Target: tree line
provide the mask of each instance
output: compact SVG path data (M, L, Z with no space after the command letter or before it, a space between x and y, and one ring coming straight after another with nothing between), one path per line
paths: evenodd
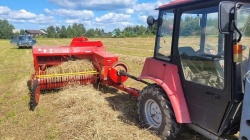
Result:
M8 39L15 34L13 32L14 26L10 24L9 23L7 20L1 20L0 18L0 39Z
M151 27L147 27L140 25L126 27L122 30L119 28L114 29L112 32L109 32L105 33L103 29L96 28L86 29L83 24L79 24L75 23L75 24L67 26L67 27L63 25L61 27L57 26L50 26L46 28L48 29L41 29L47 33L38 37L51 38L70 38L82 36L91 37L115 37L119 38L128 37L133 37L154 36L156 33L157 25L155 24ZM182 19L181 29L180 36L198 35L200 34L200 30L199 19L197 18L189 17L184 18L186 19ZM8 39L12 37L12 36L16 36L26 34L25 30L20 30L20 32L18 33L13 33L13 29L15 29L15 27L6 20L1 20L0 18L0 39ZM172 28L170 31L169 25L174 21L166 21L168 22L164 22L166 25L163 24L162 27L164 30L164 34L168 34L172 32ZM210 19L206 22L208 27L212 25L216 27L218 21L215 19ZM250 26L245 26L243 32L244 30L244 35L249 36L250 36ZM208 28L207 32L211 32L215 33L218 32L218 28Z
M95 28L91 28L87 30L86 29L83 24L79 24L75 23L71 26L70 24L68 27L62 26L61 27L57 26L56 27L52 26L47 27L47 31L46 29L47 34L42 36L52 38L69 38L78 37L83 35L87 37L128 37L132 37L145 36L154 35L154 33L151 28L148 28L141 25L137 25L133 27L127 27L122 30L118 28L115 29L111 32L104 33L104 29Z
M156 28L149 28L141 25L137 25L132 27L127 27L122 30L118 28L115 29L111 32L104 33L104 29L95 28L86 29L83 24L79 24L75 23L76 24L66 26L62 25L61 27L57 26L50 26L46 28L48 29L40 29L47 33L38 37L51 38L70 38L82 36L91 37L115 37L119 38L126 37L133 37L146 36L155 35L156 31L155 32ZM9 39L13 36L15 36L27 34L24 29L22 29L17 33L13 33L13 29L15 29L15 27L6 20L1 20L0 18L0 39Z

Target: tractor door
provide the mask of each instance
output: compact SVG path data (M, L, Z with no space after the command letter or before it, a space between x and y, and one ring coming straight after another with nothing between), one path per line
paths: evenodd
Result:
M227 61L224 54L225 36L219 33L218 28L218 6L209 7L205 5L208 8L201 8L202 5L194 5L183 9L179 14L177 21L180 21L179 29L177 38L178 40L176 44L177 45L174 56L178 56L178 59L174 60L179 66L180 76L181 74L182 85L190 113L191 119L194 124L199 126L216 134L218 132L230 99L230 82L225 82L230 80L230 70L225 68L225 65Z

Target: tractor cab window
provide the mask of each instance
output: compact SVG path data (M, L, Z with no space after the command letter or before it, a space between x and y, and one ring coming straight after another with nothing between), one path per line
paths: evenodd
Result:
M174 13L172 13L168 11L161 11L160 14L158 21L159 28L158 31L156 44L155 57L161 59L165 60L169 60L169 56L171 55L172 37L173 29Z
M178 46L178 49L182 67L185 80L196 83L220 89L224 89L224 56L223 45L224 35L220 34L218 30L218 7L213 7L211 8L207 8L189 11L184 12L181 17Z

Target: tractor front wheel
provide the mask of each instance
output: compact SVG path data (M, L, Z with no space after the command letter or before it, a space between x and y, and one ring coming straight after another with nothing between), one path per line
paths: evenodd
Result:
M181 128L181 125L176 121L174 113L170 102L164 90L159 86L155 84L146 87L142 90L138 99L138 106L139 118L143 127L147 128L155 133L165 140L170 140L175 138L179 132Z

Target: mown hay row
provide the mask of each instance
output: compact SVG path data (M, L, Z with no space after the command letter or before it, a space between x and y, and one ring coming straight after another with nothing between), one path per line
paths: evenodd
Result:
M78 60L72 61L72 60L65 62L64 62L61 64L57 66L53 66L46 69L46 74L57 74L66 73L83 72L91 71L95 70L94 66L93 66L91 61L86 59L80 59L82 60Z
M122 100L118 94L114 95L110 95L105 98L103 94L99 91L95 90L92 86L71 86L66 88L60 92L60 97L56 100L54 100L52 104L58 107L55 118L56 118L56 127L58 135L58 139L79 139L94 140L98 139L103 140L133 140L152 139L157 140L161 138L151 134L148 130L139 128L138 124L135 124L129 120L124 120L126 117L122 114L126 112L119 112L128 109L128 107L126 99L130 101L129 94L127 99L122 98ZM133 113L130 108L128 113Z

